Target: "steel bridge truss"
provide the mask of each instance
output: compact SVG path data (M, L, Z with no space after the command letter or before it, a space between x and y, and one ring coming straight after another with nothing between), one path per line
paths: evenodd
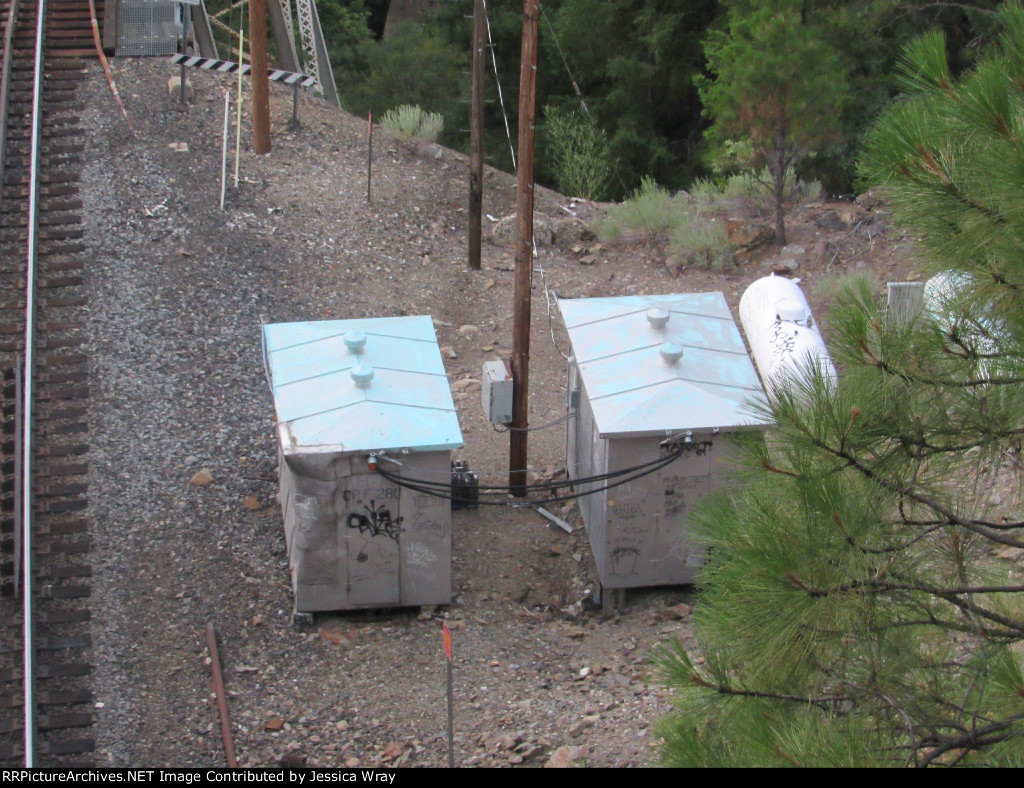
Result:
M303 73L314 78L317 85L316 89L332 104L340 106L338 95L316 6L315 0L296 0L294 11L290 0L267 0L267 7L274 39L277 45L281 69ZM214 13L207 12L208 25L225 33L231 41L229 59L237 59L239 55L239 32L230 25L237 12L239 20L245 12L248 0L237 0L225 8ZM295 20L298 24L298 40L302 55L301 62L296 45ZM218 58L219 54L215 51L201 51L202 56Z

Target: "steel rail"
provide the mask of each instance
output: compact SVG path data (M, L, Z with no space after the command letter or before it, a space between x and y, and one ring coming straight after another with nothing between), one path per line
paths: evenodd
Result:
M13 520L14 553L13 557L14 569L13 574L14 594L21 595L20 583L22 568L22 541L20 500L21 496L18 483L21 478L21 405L22 365L20 355L17 359L15 374L15 423L14 427L15 443L15 500ZM9 12L5 31L3 57L0 67L0 184L2 184L5 170L7 133L7 123L10 99L10 83L12 70L14 37L21 0L10 0ZM2 189L0 191L0 206L3 202Z
M25 337L24 384L22 394L23 438L22 447L22 523L24 534L23 545L24 625L25 767L33 767L35 756L35 688L32 586L32 512L34 499L32 493L32 437L33 415L32 405L33 391L35 328L35 273L39 202L39 172L42 116L43 56L46 12L46 0L37 0L37 8L31 138L28 228L26 267Z

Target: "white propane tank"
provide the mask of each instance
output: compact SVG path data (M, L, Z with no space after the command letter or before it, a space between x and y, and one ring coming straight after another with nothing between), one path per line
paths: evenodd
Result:
M950 331L953 324L950 314L952 306L963 289L973 284L972 278L968 273L953 271L945 271L931 277L924 283L923 300L925 309L944 331Z
M969 273L958 271L945 271L930 277L924 284L923 300L925 309L944 334L952 334L958 327L959 319L956 312L963 307L958 304L958 300L965 290L974 285L975 280ZM968 323L961 324L958 331L963 341L973 345L976 350L983 354L995 354L999 351L996 339L1003 334L1001 322L983 314L975 316L976 321L983 327L980 331L974 328Z
M772 274L756 281L747 288L739 302L739 316L756 365L766 389L787 375L796 377L812 363L818 363L828 378L835 382L836 372L805 297L797 282Z

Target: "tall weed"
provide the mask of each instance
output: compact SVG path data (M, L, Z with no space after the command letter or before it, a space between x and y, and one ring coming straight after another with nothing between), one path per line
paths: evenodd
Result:
M545 109L545 132L548 137L553 161L552 166L559 190L564 194L589 200L602 200L606 195L614 175L606 133L599 128L590 116L578 110L563 110L548 105Z
M444 120L441 114L425 112L417 105L402 105L386 112L381 121L381 126L395 134L435 143L444 129Z

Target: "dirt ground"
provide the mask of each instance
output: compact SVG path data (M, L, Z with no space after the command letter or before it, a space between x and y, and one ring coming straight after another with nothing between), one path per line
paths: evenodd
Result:
M195 536L164 550L156 540L145 547L146 560L197 583L195 594L223 623L222 650L239 762L253 767L295 762L321 766L445 766L448 760L440 618L454 633L456 765L640 767L657 761L656 720L671 708L671 695L652 674L651 649L676 636L693 649L688 617L700 594L686 586L631 590L611 617L594 602L601 589L579 511L572 503L551 508L574 529L569 534L529 508L484 507L453 512L453 602L437 609L317 614L312 631L297 631L284 624L291 601L276 484L276 458L269 395L264 391L242 408L243 389L220 404L253 440L225 489L225 521L245 523L232 549L249 584L205 578L214 549ZM219 206L224 95L236 85L230 77L190 72L196 95L183 112L166 86L179 69L163 61L115 61L114 73L137 133L131 137L98 72L89 90L89 119L105 136L96 167L135 209L121 241L164 261L169 282L185 264L192 278L250 268L258 283L260 319L268 322L428 314L437 330L466 445L454 457L466 460L485 485L507 480L508 434L488 423L479 398L482 363L511 355L515 179L490 169L485 176L483 265L478 272L467 268L468 163L466 157L438 146L393 139L374 129L371 191L367 199L367 123L300 94L297 129L290 128L292 90L271 85L272 153L252 155L244 124L238 188L229 180L223 212ZM666 265L664 239L627 238L601 243L591 229L604 207L536 189L537 258L533 277L529 423L540 426L565 414L567 342L555 298L721 291L735 314L745 287L774 269L799 277L828 340L826 299L838 277L853 270L865 273L879 285L916 276L907 239L891 227L884 207L873 200L792 206L788 247L753 242L770 222L745 205L721 213L738 245L736 264L720 271ZM111 765L219 764L223 758L212 704L203 696L195 613L139 594L162 625L139 635L126 612L97 639L114 644L123 635L135 644L123 670L139 683L122 713L110 713L102 740ZM564 474L566 429L562 423L528 436L531 481ZM183 449L178 478L201 469L201 450ZM262 375L256 347L245 368L253 379ZM112 663L104 680L112 687L125 683ZM104 210L100 188L93 186L97 216ZM241 322L238 337L259 327ZM121 571L118 583L142 582Z

